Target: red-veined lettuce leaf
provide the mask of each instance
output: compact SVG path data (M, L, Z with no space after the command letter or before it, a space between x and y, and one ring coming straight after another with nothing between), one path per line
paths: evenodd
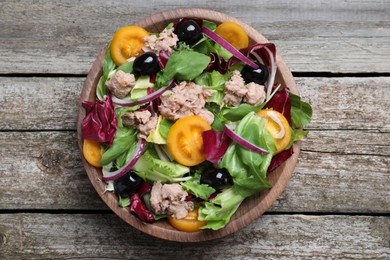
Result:
M83 100L82 105L86 111L86 115L82 122L83 138L93 140L102 143L108 146L112 145L117 129L117 120L115 112L112 101L110 96L105 96L103 101L97 100L96 102L84 101Z
M206 159L211 162L215 164L218 164L223 155L224 155L230 144L230 140L228 136L223 132L215 131L212 129L202 133L203 140L204 146L204 151L206 155Z

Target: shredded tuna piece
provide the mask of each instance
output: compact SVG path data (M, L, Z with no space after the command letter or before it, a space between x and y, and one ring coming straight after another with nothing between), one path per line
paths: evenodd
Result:
M262 86L253 82L251 82L247 84L246 87L248 90L248 91L242 100L246 103L257 106L264 102L266 95L263 84Z
M164 94L160 96L161 102L159 109L160 114L166 118L174 121L179 119L183 117L194 115L198 115L205 119L208 123L212 123L214 119L214 115L210 112L205 109L204 107L206 103L214 92L213 90L205 89L198 85L192 82L183 81L180 84L173 88L171 92Z
M139 137L142 138L146 139L150 134L156 127L157 125L158 119L156 116L152 116L145 124L139 124L138 127L139 133Z
M225 83L225 87L224 91L225 95L223 100L223 104L234 106L238 106L242 102L244 102L253 105L258 105L264 102L266 94L265 95L264 86L251 82L245 85L244 80L238 70L233 71L231 79Z
M188 212L194 210L194 205L192 201L185 201L188 194L181 186L181 185L176 183L172 184L163 184L159 181L153 185L151 192L151 196L150 201L153 212L157 214L168 214L172 216L177 219L181 219L187 216Z
M241 102L243 97L247 94L248 90L249 89L245 88L245 83L239 71L235 70L234 70L232 74L232 76L230 80L225 83L225 91L224 89L225 96L223 100L223 103L228 105L235 106L239 105Z
M158 38L156 35L153 35L147 36L143 39L145 40L145 45L142 49L146 52L150 51L155 53L158 55L161 51L165 51L171 54L178 41L178 39L177 35L173 33L174 29L175 28L170 28L172 29L165 29L160 33Z
M110 90L113 95L119 98L123 98L127 96L135 85L136 83L135 77L133 74L129 74L124 72L120 70L119 70L113 74L110 79L106 82L105 86Z
M157 117L152 115L149 110L145 110L141 111L129 111L125 113L122 117L123 126L124 125L128 127L132 127L138 129L138 137L141 138L146 139L152 131L156 128L157 124Z

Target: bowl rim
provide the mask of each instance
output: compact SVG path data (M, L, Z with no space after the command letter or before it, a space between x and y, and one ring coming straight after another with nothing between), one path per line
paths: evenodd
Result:
M291 157L274 171L267 175L268 181L272 184L272 188L254 195L246 199L233 216L230 221L224 228L217 230L205 230L189 233L176 230L172 228L167 228L167 221L164 223L158 221L153 224L148 224L144 223L130 213L127 208L123 208L119 207L116 195L111 192L105 192L105 184L102 178L101 170L95 168L87 163L82 154L82 145L83 141L82 132L82 121L85 116L85 111L82 107L82 102L87 100L91 101L95 101L95 89L102 73L102 63L107 49L107 45L102 50L92 65L84 82L79 101L79 110L77 122L77 134L78 144L84 168L92 185L99 195L110 209L123 220L135 228L149 235L162 239L180 242L200 242L220 238L234 233L247 226L262 215L265 211L269 209L285 189L292 175L292 173L297 163L300 152L301 142L296 142L293 146L294 152ZM150 28L154 26L158 23L166 23L184 17L197 17L213 21L217 23L224 21L232 21L241 25L247 32L252 42L266 43L268 40L264 36L249 25L227 14L208 9L198 8L180 8L171 10L157 12L139 20L133 24L146 28ZM283 58L277 53L277 69L279 76L283 82L284 87L288 86L289 90L293 93L299 95L295 81ZM256 206L240 213L241 214L238 218L236 214L247 200L254 200Z

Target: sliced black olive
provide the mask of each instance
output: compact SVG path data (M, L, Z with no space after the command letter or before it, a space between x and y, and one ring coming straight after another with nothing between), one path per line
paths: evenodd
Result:
M177 34L179 41L182 41L190 45L195 43L199 41L202 37L202 32L200 26L193 20L188 20L182 22L178 24L175 30L176 35Z
M245 83L249 83L252 82L262 85L268 80L269 74L268 70L267 70L266 66L260 63L256 63L260 66L256 69L248 65L245 65L241 73Z
M157 55L152 52L147 52L135 58L133 65L133 70L135 74L142 75L151 75L157 73L160 69L158 64Z
M214 168L210 168L204 171L202 175L200 181L201 184L207 184L217 190L220 190L224 188L229 185L233 185L233 181L231 176L229 172L225 168L219 169Z
M137 191L142 181L142 179L134 172L130 171L119 178L114 182L114 186L115 192L121 196L122 197L129 197L129 196Z

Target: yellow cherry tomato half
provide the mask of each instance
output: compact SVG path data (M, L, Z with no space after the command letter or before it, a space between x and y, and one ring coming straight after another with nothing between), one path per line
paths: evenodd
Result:
M119 66L127 62L130 57L134 57L143 52L141 48L145 45L144 37L150 35L147 31L141 27L133 25L132 26L128 26L120 28L114 35L112 39L110 48L111 56L115 64Z
M272 135L274 139L277 150L275 153L276 155L286 149L290 142L292 137L290 126L287 120L282 113L274 110L268 109L258 110L257 115L267 120L266 124L266 128ZM283 133L284 130L284 135Z
M180 119L175 122L170 129L168 134L167 141L167 145L169 153L171 154L174 160L183 165L188 166L193 166L198 164L206 160L206 156L204 152L203 145L203 141L202 134L203 132L211 129L211 127L202 117L198 116L188 116Z
M102 157L102 146L97 142L93 140L85 139L84 138L83 145L83 153L84 157L88 163L95 167L101 167L100 162L100 161Z
M236 23L232 22L224 22L217 26L215 33L217 34L237 49L239 50L245 48L247 48L249 43L249 38L247 33L241 26Z
M187 216L185 218L181 219L176 219L171 216L168 217L168 222L176 229L181 231L190 232L196 232L201 230L201 227L207 224L207 222L198 220L198 209L194 209L193 211L189 212Z

